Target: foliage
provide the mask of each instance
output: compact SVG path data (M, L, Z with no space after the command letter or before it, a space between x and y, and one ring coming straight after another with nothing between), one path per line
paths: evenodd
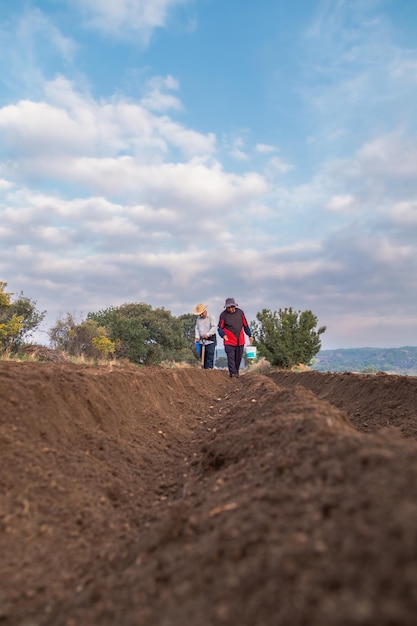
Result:
M115 342L113 342L109 339L103 335L92 338L92 344L95 349L102 355L106 358L109 354L113 354L115 352L116 348Z
M195 338L195 334L196 316L193 314L187 314L182 315L177 318L181 322L183 329L183 336L186 341L191 354L187 354L185 360L190 363L194 363L201 358L196 349Z
M178 319L182 326L182 333L190 349L194 348L195 339L194 341L195 336L196 316L192 314L186 314L179 316Z
M321 347L320 335L325 332L326 327L321 327L316 330L318 319L311 311L295 311L290 307L272 312L266 308L257 313L257 322L253 320L250 324L255 343L258 348L259 356L266 358L272 366L288 369L298 364L308 365L313 357L318 353Z
M48 334L52 347L61 350L70 352L71 344L71 337L75 328L77 323L73 315L67 313L65 317L58 318L54 326L49 329Z
M0 323L0 341L2 342L2 346L3 350L7 348L7 344L11 342L20 332L22 328L23 322L23 317L21 316L14 315L6 322Z
M143 303L131 303L88 314L88 319L96 322L106 328L109 338L116 343L116 356L125 357L134 363L150 365L164 361L182 361L189 358L189 353L187 341L184 337L184 327L182 321L172 316L170 312L162 308L153 309L150 305Z
M0 307L7 307L10 305L10 301L11 297L12 294L4 291L7 286L7 283L5 282L0 281Z
M100 353L105 354L112 353L115 349L115 345L107 337L107 333L106 329L93 320L85 320L78 324L73 315L67 313L65 317L58 319L54 327L49 330L49 336L52 346L76 357L83 355L90 358L96 358Z
M44 318L46 312L39 312L36 308L36 302L25 296L21 292L17 298L12 300L12 294L4 291L8 283L0 282L0 351L16 352L24 343L24 342L40 324Z

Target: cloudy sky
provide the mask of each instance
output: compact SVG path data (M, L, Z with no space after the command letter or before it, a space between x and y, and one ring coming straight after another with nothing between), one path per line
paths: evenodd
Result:
M312 310L328 331L322 336L323 349L372 346L393 348L417 343L417 0L177 0L16 0L0 4L0 279L8 283L7 290L35 299L39 310L47 310L44 331L68 311L82 321L89 312L134 301L168 309L175 315L190 312L198 302L206 302L217 318L227 297L234 296L251 321L262 308Z

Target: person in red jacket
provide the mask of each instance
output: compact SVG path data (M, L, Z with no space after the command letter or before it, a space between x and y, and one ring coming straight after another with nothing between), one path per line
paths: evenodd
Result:
M253 342L252 334L244 313L238 306L233 298L227 298L225 302L225 309L219 317L218 330L219 335L223 338L225 351L227 358L229 374L230 378L239 377L239 371L244 349L245 341L245 333L249 338L249 343Z

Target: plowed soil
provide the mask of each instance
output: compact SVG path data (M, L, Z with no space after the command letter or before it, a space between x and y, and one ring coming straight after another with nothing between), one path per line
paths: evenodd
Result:
M67 364L0 362L0 626L339 626L415 626L417 619L417 378L402 376L279 372L263 375L249 372L231 381L226 372L185 369L98 367Z

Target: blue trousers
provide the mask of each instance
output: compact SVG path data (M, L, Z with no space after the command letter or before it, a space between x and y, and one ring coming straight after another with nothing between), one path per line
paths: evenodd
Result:
M204 369L213 369L214 367L214 360L216 343L210 343L204 346Z

